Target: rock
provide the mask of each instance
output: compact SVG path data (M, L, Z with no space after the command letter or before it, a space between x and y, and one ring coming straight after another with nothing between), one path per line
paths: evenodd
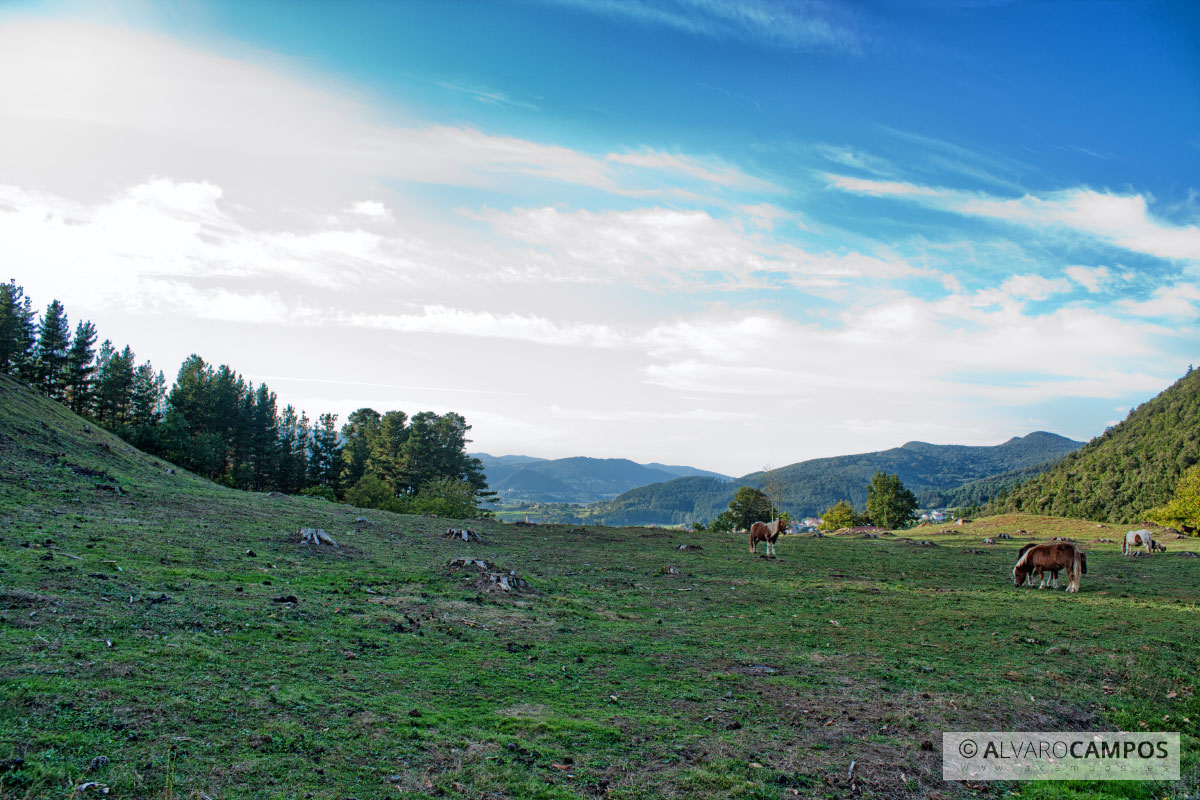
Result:
M678 568L674 566L665 566L661 568L660 573L664 575L669 575L676 576L681 574Z
M265 495L269 498L280 498L287 499L288 495L281 492L276 491L272 491Z
M1005 533L1001 533L996 536L997 539L1010 540L1013 538L1011 534Z
M680 544L676 549L680 551L697 550L703 550L702 546L693 544L688 544Z
M94 771L100 769L109 765L109 760L107 756L101 755L94 758L89 762L88 769L90 771Z
M1187 551L1180 551L1175 554L1182 557L1191 558L1196 558L1198 557L1195 552Z
M1066 654L1070 652L1068 647L1060 645L1056 645L1050 647L1045 651L1047 655L1057 655Z
M996 543L996 539L989 537L983 540L984 545L985 544L994 544Z
M173 468L168 468L167 471L166 471L168 475L172 475L172 476L176 474L176 470Z
M272 602L291 604L298 604L298 599L293 595L286 595L283 596L272 598Z

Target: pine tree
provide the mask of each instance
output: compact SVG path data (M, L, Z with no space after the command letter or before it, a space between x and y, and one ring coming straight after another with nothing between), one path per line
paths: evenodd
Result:
M132 349L127 345L120 353L115 352L111 342L107 340L101 346L101 362L98 375L96 391L96 417L100 422L116 432L120 431L131 422L133 407L134 364L135 358Z
M409 437L408 420L407 415L401 411L389 411L384 414L380 420L379 430L372 443L367 465L367 473L372 474L384 481L396 495L404 494L409 484L406 479L404 447Z
M140 448L153 451L157 446L156 438L157 428L163 417L165 390L165 377L161 371L156 372L149 360L134 370L130 393L130 437L134 444Z
M309 483L314 486L329 487L335 494L340 494L341 450L336 425L337 415L326 413L320 415L312 437L309 466Z
M305 487L307 481L308 463L308 445L309 435L307 418L299 419L295 408L290 404L284 408L280 417L277 462L277 485L280 491L290 494L298 492Z
M36 361L37 385L50 398L61 401L66 397L68 363L71 344L69 322L62 304L56 299L47 307L39 328Z
M341 483L344 487L353 487L366 474L368 461L376 438L380 431L381 415L371 408L360 408L349 415L347 422L342 428L341 433L343 444L342 456L343 468Z
M93 402L92 391L95 372L95 352L94 347L97 336L95 326L89 321L78 323L72 342L67 361L66 385L67 389L67 401L70 407L75 413L83 415L91 413Z
M29 379L36 356L36 332L35 319L30 298L24 296L24 288L16 285L15 279L6 284L0 283L0 372Z
M279 422L276 410L276 395L268 389L267 384L261 384L253 395L252 413L247 451L251 474L252 487L256 490L260 491L277 484L276 443L279 437Z

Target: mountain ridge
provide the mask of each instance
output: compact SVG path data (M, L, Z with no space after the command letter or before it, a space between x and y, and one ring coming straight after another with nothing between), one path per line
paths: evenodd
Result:
M589 508L596 521L606 524L683 524L709 520L726 508L738 486L747 485L761 488L771 479L782 488L783 508L795 518L816 515L840 500L848 500L858 508L865 506L866 488L876 470L898 474L902 482L926 505L949 490L993 476L1050 465L1085 444L1047 431L1034 431L1024 436L1015 436L998 445L939 445L914 441L887 450L806 460L765 472L752 472L729 483L680 478L660 484L637 488Z

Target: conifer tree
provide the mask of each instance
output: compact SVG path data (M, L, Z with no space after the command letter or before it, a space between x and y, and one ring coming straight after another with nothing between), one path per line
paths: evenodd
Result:
M63 401L66 393L68 360L70 348L70 331L68 318L61 303L56 298L47 308L42 318L38 333L38 341L36 361L37 383L40 389L52 399Z
M29 380L36 355L36 326L31 300L25 296L23 287L16 285L15 279L6 284L0 283L0 371Z
M95 371L95 352L94 347L97 336L95 326L89 321L78 323L68 355L66 384L67 390L67 402L74 413L85 415L91 413L93 402L92 394Z
M326 413L320 415L313 433L310 455L309 470L309 485L328 487L336 494L340 494L341 452L336 425L337 415Z
M366 474L367 466L375 439L379 433L382 416L371 408L360 408L350 414L341 431L343 446L342 456L343 468L341 482L344 487L353 487Z
M135 356L128 345L119 353L115 352L111 342L106 340L101 347L102 362L99 368L96 391L96 415L99 422L118 432L132 421L134 372Z

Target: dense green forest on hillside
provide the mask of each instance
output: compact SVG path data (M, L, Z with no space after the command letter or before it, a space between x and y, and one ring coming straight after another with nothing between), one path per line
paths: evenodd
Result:
M195 354L185 360L168 392L165 376L147 361L139 365L131 347L118 348L107 339L96 348L97 330L90 321L78 323L72 336L65 307L55 299L40 316L22 287L12 280L0 284L0 372L21 380L142 449L221 484L240 489L305 493L330 499L348 499L362 506L426 513L472 514L478 501L490 497L480 462L466 454L468 424L460 414L421 412L410 417L403 411L356 410L339 431L336 414L322 413L314 420L290 404L280 409L276 395L264 382L256 386L227 365L212 366Z
M1131 411L1127 418L1049 470L989 503L984 513L1001 513L1018 510L1034 513L1124 523L1140 522L1146 510L1168 503L1184 471L1200 461L1200 373L1189 368L1186 375L1156 397Z

